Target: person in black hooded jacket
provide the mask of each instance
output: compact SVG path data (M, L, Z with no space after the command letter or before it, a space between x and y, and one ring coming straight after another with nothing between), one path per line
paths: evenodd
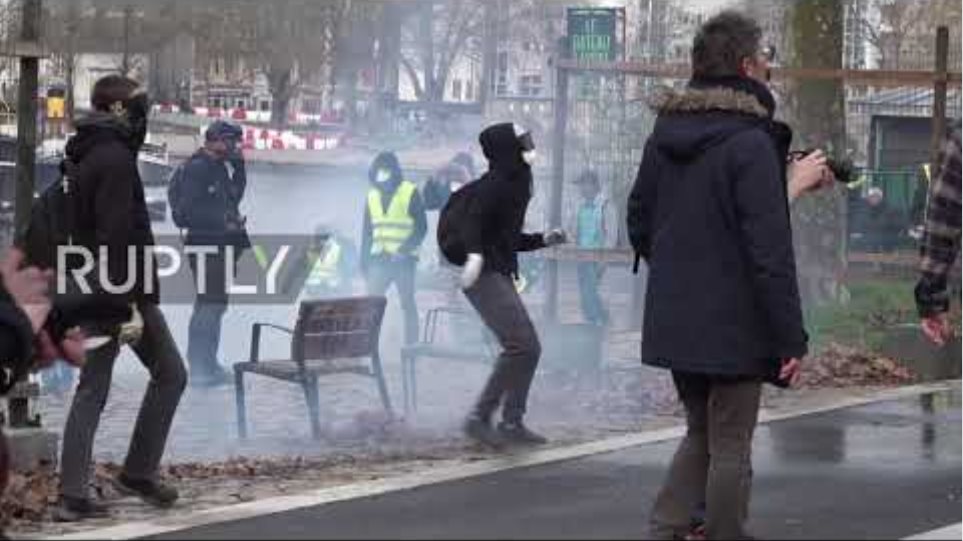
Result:
M462 231L468 258L462 273L461 283L466 296L503 348L494 369L465 425L465 431L469 438L492 447L499 447L504 443L546 443L545 438L529 430L523 422L529 390L542 352L537 333L513 282L518 272L517 252L531 251L565 242L565 233L556 230L546 234L527 234L522 231L529 202L532 196L532 173L530 164L535 147L528 133L511 123L493 125L482 132L480 142L490 169L478 182ZM493 414L501 405L503 420L495 430L491 424Z
M112 285L124 284L132 271L136 273L127 292L115 294L135 306L144 323L141 336L130 346L150 373L150 380L133 433L127 458L115 484L123 492L135 495L154 505L169 506L179 497L175 489L160 482L158 472L172 421L186 383L184 364L158 306L159 292L156 273L143 277L148 248L154 244L142 183L137 170L137 155L146 135L148 106L147 99L136 81L117 75L103 77L95 83L91 96L92 114L77 122L77 133L67 144L66 174L76 188L79 212L74 225L77 241L98 253L100 248L108 249L108 274ZM111 384L112 370L121 345L120 328L112 323L92 321L80 325L85 328L110 326L103 330L114 339L88 353L88 361L83 367L64 430L61 466L61 502L54 515L58 521L72 521L107 515L107 507L89 497L89 478L94 438ZM136 249L135 266L128 268L128 251Z
M680 398L686 409L689 430L672 463L665 486L658 495L651 517L652 536L661 539L685 538L692 512L703 501L706 505L706 535L713 540L746 538L744 526L751 475L751 441L757 418L762 382L789 385L798 379L799 361L807 352L807 336L803 329L789 216L786 171L791 130L772 121L776 102L764 83L769 63L760 47L761 31L755 22L735 12L723 12L706 23L696 35L692 54L693 78L686 90L668 95L659 105L657 123L647 144L628 208L628 228L633 246L649 265L642 347L642 362L671 370Z

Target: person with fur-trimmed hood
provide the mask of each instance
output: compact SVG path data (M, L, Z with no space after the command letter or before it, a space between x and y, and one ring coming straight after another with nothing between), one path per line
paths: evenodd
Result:
M731 10L711 19L698 31L692 51L693 77L685 91L668 94L658 106L658 120L646 147L628 208L628 228L633 246L649 266L641 358L645 363L670 370L687 413L688 432L671 464L666 484L657 497L651 517L651 536L660 539L686 538L692 512L703 501L706 505L706 533L709 539L745 539L744 525L751 478L751 444L758 414L762 382L790 385L798 381L800 359L807 354L807 336L803 328L789 215L786 172L791 130L773 120L776 100L767 88L768 59L761 46L761 30L756 22Z

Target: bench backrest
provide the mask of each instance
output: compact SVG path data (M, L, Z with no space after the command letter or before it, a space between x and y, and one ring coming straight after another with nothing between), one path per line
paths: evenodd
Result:
M386 305L385 296L377 297L361 297L341 299L302 301L292 343L292 358L301 364L305 361L347 359L377 355L381 328Z

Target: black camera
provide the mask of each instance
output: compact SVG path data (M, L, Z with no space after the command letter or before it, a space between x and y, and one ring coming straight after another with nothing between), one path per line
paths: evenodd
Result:
M827 156L827 166L833 174L837 181L844 184L850 184L856 180L855 167L852 161L847 158L837 158ZM790 152L789 161L792 162L802 159L817 151L817 149L809 149L801 151L794 151Z

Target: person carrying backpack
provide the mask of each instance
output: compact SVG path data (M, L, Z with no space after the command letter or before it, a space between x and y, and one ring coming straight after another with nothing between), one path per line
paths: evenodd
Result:
M175 225L186 230L185 247L207 247L212 249L211 253L201 255L195 250L189 262L198 290L190 322L187 355L190 366L191 386L209 387L228 384L233 380L217 359L222 321L228 302L226 287L226 267L228 254L227 247L232 247L235 260L251 245L245 227L245 218L240 214L239 207L244 195L247 183L245 162L239 147L244 132L235 124L224 121L215 121L205 131L205 145L174 173L169 190L169 198ZM203 277L198 275L199 257L205 257Z
M453 194L442 214L438 234L439 245L446 258L453 264L462 265L461 283L464 293L502 348L494 369L464 425L464 431L469 438L488 447L501 448L505 443L544 444L547 440L527 428L523 422L529 393L541 352L537 333L513 282L518 273L517 252L526 252L564 243L567 235L559 229L546 234L524 234L522 230L533 187L531 164L535 147L530 134L514 124L504 122L485 129L480 136L480 143L489 162L489 170L485 175ZM496 428L492 427L492 417L500 405L503 421Z
M109 75L95 82L91 99L93 112L76 123L77 134L67 143L65 164L79 211L75 217L73 237L97 255L106 247L107 261L101 262L107 269L111 284L131 284L123 293L102 293L95 297L98 304L109 304L112 298L135 306L142 322L142 332L130 345L150 374L150 380L135 424L127 457L114 483L122 493L138 496L152 505L168 507L178 499L178 490L159 481L159 468L173 419L186 383L186 374L181 357L158 305L159 293L156 266L152 275L145 276L148 254L154 240L144 194L144 188L137 170L137 154L146 137L149 106L147 96L136 81L119 75ZM113 367L121 346L123 326L105 319L83 322L82 328L103 328L113 339L88 352L65 425L62 445L60 503L54 514L56 520L69 522L108 515L105 505L90 498L89 487L93 445L98 425L111 385ZM133 249L136 254L131 268L127 254Z

